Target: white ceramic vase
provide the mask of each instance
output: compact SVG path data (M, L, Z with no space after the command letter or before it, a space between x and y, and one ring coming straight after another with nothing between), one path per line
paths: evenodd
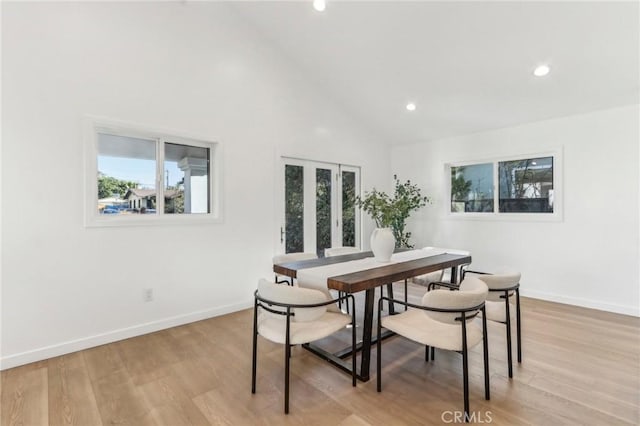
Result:
M370 242L372 251L376 260L380 262L389 262L395 247L395 239L391 228L376 228L371 235L371 239Z

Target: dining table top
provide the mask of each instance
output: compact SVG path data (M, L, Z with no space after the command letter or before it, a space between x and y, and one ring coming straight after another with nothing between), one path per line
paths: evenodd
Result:
M350 293L354 293L383 285L392 282L404 280L412 277L448 268L453 268L462 264L471 263L471 256L464 254L442 253L410 260L395 262L380 262L374 267L369 267L350 273L332 276L327 276L327 288ZM329 257L274 264L273 269L276 274L297 278L299 270L314 268L373 257L373 253L369 251L338 256Z

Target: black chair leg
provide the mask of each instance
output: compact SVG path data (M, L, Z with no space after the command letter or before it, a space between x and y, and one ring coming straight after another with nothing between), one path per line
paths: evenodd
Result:
M382 301L379 301L378 306L378 311L377 334L377 344L376 342L377 348L377 392L381 392L381 313Z
M258 336L257 327L257 303L254 307L253 333L253 344L252 367L252 394L256 394L256 384L257 362L257 334Z
M350 309L348 301L345 301L346 313L348 314L350 313ZM342 291L338 291L338 298L343 297L347 294L346 293ZM342 308L342 302L341 298L338 302L338 306L341 311Z
M431 352L431 360L434 361L435 359L435 348L433 347L430 348Z
M404 281L404 302L407 303L408 303L408 281L406 278ZM405 305L405 311L407 311L408 307L409 306Z
M429 354L430 348L427 344L425 347L425 361L428 362L429 362L430 359Z
M290 367L290 363L291 349L290 345L286 344L285 347L285 393L284 408L285 414L289 414L289 385Z
M519 288L516 288L515 293L516 291L516 306L517 338L517 359L518 363L522 363L521 342L521 318L520 301Z
M513 377L512 359L512 353L511 330L510 307L508 291L506 291L505 296L506 326L507 352L508 370L508 377L511 378Z
M291 346L290 343L290 331L291 309L290 307L287 307L286 315L285 342L285 389L284 408L285 414L289 414L289 393L290 371Z
M351 301L353 306L351 307L352 317L352 386L355 387L357 378L356 375L357 372L356 369L357 364L356 359L357 350L356 352L356 320L355 297L351 295ZM349 299L345 299L345 304L347 305L347 309L349 309Z
M483 346L484 368L485 390L485 399L490 401L490 386L489 365L488 342L487 324L485 306L482 309L483 336Z
M462 349L463 371L463 387L464 409L464 418L465 422L469 422L469 395L468 372L468 353L466 333L466 318L463 312L462 319Z

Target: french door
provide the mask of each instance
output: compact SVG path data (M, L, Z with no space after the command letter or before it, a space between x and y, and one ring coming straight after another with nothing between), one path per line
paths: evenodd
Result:
M303 252L315 252L320 257L324 256L324 248L340 246L360 247L360 216L354 202L356 196L360 194L360 171L358 167L296 159L283 157L281 163L281 182L280 187L282 192L279 215L280 219L278 243L280 253Z

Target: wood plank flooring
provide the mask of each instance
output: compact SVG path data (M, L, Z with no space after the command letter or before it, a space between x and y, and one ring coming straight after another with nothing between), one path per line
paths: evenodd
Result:
M400 337L390 338L383 343L383 392L376 393L374 369L371 381L353 388L348 376L301 348L293 348L291 377L291 410L289 415L283 415L283 347L259 338L257 394L250 393L252 310L232 314L186 325L3 371L1 375L1 402L0 425L170 425L330 425L353 426L382 425L430 425L451 423L453 412L462 410L462 368L459 354L436 350L436 361L425 363L423 348ZM514 379L507 378L505 329L501 324L489 323L491 401L484 401L481 346L474 348L470 356L470 405L480 421L497 425L640 425L640 319L522 297L523 317L523 363L514 365ZM324 341L328 348L342 346L342 336ZM414 302L424 290L411 285L409 296ZM396 297L402 297L402 286L395 286Z

